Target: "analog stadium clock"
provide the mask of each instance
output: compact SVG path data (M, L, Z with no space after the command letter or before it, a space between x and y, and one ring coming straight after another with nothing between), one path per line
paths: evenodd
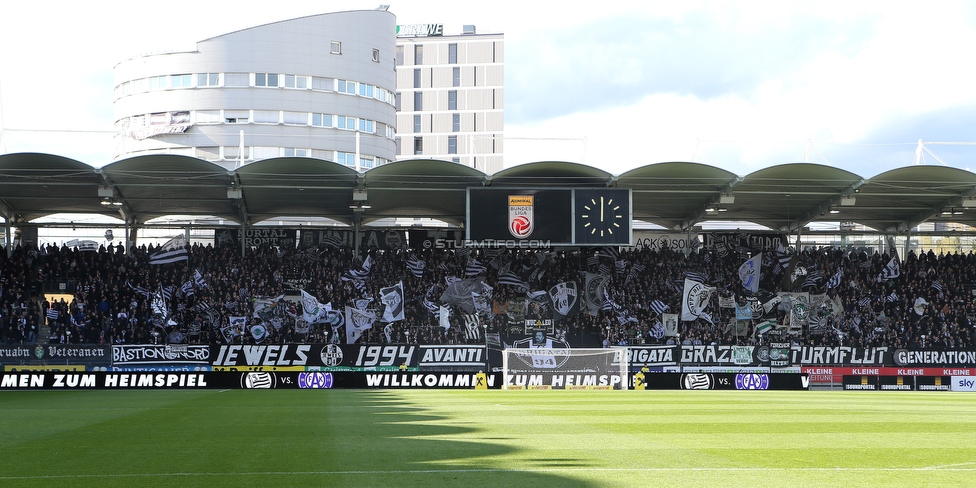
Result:
M575 205L575 244L610 245L630 245L631 235L630 191L626 189L576 189L574 201Z

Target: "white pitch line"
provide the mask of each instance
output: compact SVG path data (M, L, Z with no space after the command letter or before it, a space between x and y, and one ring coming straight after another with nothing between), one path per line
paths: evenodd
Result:
M790 468L772 467L673 467L597 468L580 467L576 468L533 468L511 469L490 468L476 469L436 469L414 470L356 470L334 471L283 471L231 472L211 472L141 473L74 474L56 475L14 476L0 476L0 480L27 480L89 478L148 478L157 477L268 476L347 475L380 475L452 473L456 474L473 473L536 472L556 473L565 472L751 472L768 472L772 471L797 472L892 472L943 471L959 472L976 471L976 463L963 463L956 465L921 467L794 467Z

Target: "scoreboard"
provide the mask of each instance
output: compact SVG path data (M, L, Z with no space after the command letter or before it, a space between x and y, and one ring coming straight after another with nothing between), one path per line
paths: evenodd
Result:
M632 199L630 189L608 188L548 188L544 189L472 187L467 190L466 239L470 245L521 245L528 242L546 242L553 246L632 246Z

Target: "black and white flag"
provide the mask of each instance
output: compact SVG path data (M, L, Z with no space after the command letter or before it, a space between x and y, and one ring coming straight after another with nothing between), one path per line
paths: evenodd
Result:
M149 265L160 265L173 263L188 260L188 250L181 248L177 249L171 250L162 250L152 254L149 261Z
M466 314L463 316L465 328L465 338L468 340L480 340L481 336L481 328L480 319L477 314Z
M361 338L365 330L372 328L376 318L374 313L353 308L354 307L345 307L346 314L345 321L347 344L353 344Z
M552 303L554 314L553 319L558 320L567 317L578 315L580 310L579 301L579 292L577 283L572 281L555 284L547 293Z
M391 322L404 320L404 299L403 282L401 281L395 285L380 289L380 299L384 306L382 320L384 322Z

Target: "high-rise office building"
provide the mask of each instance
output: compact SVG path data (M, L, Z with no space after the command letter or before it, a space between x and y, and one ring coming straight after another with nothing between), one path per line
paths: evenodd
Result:
M459 34L446 35L442 24L397 25L395 56L397 73L397 151L399 159L427 158L451 161L470 166L490 174L503 169L504 94L503 62L504 58L504 38L502 34L478 34L474 25L465 25Z

